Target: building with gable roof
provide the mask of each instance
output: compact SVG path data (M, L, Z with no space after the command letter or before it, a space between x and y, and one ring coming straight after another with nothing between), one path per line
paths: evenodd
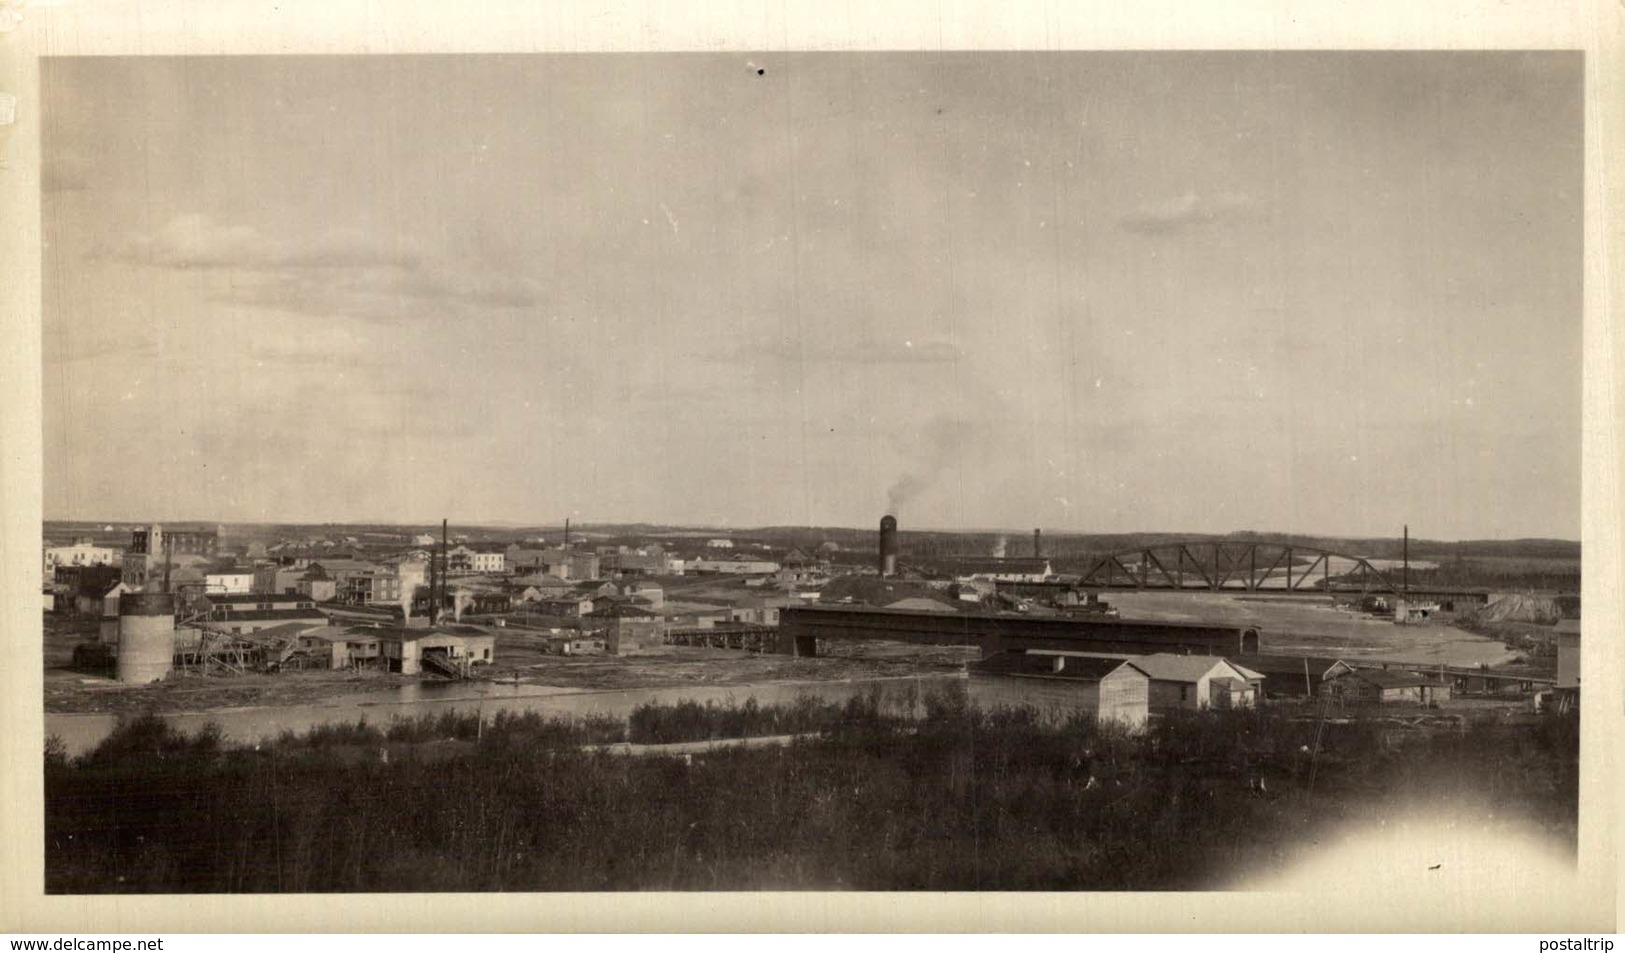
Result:
M1255 707L1265 675L1216 656L1178 655L1167 652L1133 657L1133 662L1150 678L1150 706L1152 711L1242 708Z
M969 688L970 699L983 708L1030 707L1050 715L1067 716L1083 712L1099 721L1136 729L1144 726L1149 716L1151 680L1134 659L1089 653L1043 650L1020 653L998 653L971 666Z

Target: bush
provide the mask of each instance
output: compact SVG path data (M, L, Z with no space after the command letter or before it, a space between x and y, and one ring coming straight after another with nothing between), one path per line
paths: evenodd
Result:
M1408 800L1472 792L1495 809L1535 818L1553 835L1574 841L1577 809L1578 718L1555 716L1529 727L1492 724L1419 735L1417 744L1387 746L1379 723L1328 725L1255 711L1170 714L1139 734L1084 718L1046 718L1027 708L982 711L952 692L917 700L927 717L913 720L874 692L837 703L802 698L790 705L647 705L628 719L560 719L525 713L435 715L393 721L381 735L395 742L463 740L430 758L356 758L353 745L377 743L381 732L363 722L328 727L250 749L222 746L217 729L187 737L151 715L125 721L94 753L74 763L46 750L46 879L50 892L122 892L719 889L1191 889L1244 861L1305 849L1304 830L1374 796ZM689 740L748 732L804 735L784 747L725 747L684 759L600 754L591 747L614 740ZM1310 798L1307 768L1318 731L1317 780Z

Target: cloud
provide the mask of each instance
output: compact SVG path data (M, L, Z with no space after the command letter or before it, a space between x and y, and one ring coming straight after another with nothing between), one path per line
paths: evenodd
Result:
M216 300L319 316L345 316L387 320L415 317L472 317L484 312L531 309L543 301L539 284L525 278L495 273L473 262L447 260L430 254L406 236L383 240L359 230L338 228L299 238L266 234L252 225L219 223L203 214L181 214L149 235L137 235L100 252L104 257L168 270L229 271L234 275L226 290L216 292Z
M1255 204L1248 196L1225 192L1204 196L1189 191L1181 195L1158 202L1147 203L1121 218L1123 228L1142 234L1161 234L1182 231L1235 219Z

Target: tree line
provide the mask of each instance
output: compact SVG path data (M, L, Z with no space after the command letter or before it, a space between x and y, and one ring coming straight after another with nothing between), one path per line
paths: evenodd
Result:
M1385 722L1324 723L1272 712L1197 712L1160 719L1140 734L1025 709L979 709L959 689L906 698L873 693L838 703L804 698L791 705L648 705L629 718L559 719L529 713L449 714L377 725L333 725L251 746L229 744L212 726L189 736L154 716L128 719L92 753L70 760L57 745L46 751L46 883L51 893L850 889L879 890L1153 890L1206 888L1240 867L1279 862L1304 846L1318 825L1381 799L1430 799L1469 789L1494 811L1521 816L1572 848L1577 821L1578 723L1574 715L1520 727L1490 723L1400 737ZM723 747L691 756L625 756L602 746L624 740L659 742L753 734L803 734L783 748Z

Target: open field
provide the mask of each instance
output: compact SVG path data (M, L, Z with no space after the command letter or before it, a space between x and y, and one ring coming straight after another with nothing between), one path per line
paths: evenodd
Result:
M1263 652L1278 654L1306 654L1396 660L1418 663L1464 665L1499 664L1511 661L1515 656L1500 642L1443 623L1403 626L1359 612L1338 611L1325 601L1288 597L1273 599L1255 594L1124 592L1108 593L1107 600L1120 609L1122 618L1252 625L1260 629Z

